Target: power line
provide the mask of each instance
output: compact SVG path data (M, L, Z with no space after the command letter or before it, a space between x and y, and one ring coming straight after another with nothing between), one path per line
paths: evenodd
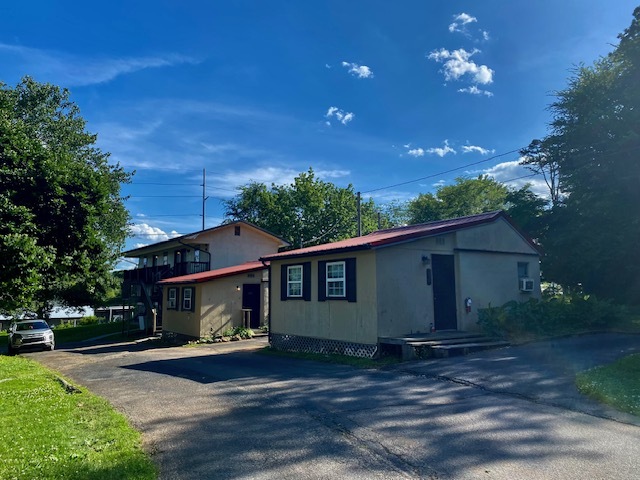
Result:
M150 182L132 182L126 185L148 185L167 186L197 186L196 184L190 183L170 183Z
M130 195L127 197L132 198L200 198L200 196L198 195Z
M535 176L542 175L542 173L532 173L530 174L521 176L510 179L509 180L499 181L501 183L507 183L522 179L527 178L529 178Z
M526 147L522 147L503 153L478 161L467 164L451 169L422 177L416 179L410 180L403 182L362 192L363 193L370 193L378 191L405 185L432 178L449 173L491 161L492 160L514 153L518 152Z
M150 214L146 214L145 213L143 217L135 217L135 219L143 220L148 218L167 217L176 217L201 216L201 214L190 214L184 213L182 214L156 214L158 215Z

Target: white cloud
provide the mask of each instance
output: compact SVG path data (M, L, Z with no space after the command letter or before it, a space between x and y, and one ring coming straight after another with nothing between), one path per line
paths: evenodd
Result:
M462 152L465 153L479 153L482 155L487 155L495 152L495 150L491 150L483 148L484 147L469 145L465 145L463 146L462 147Z
M168 233L157 227L153 227L145 223L141 223L137 224L132 224L129 228L130 233L135 237L148 238L154 243L167 240L176 237L181 235L175 231Z
M488 31L485 30L481 30L481 35L482 33L483 40L487 41L490 40L490 36Z
M349 73L358 78L373 78L373 73L369 67L365 65L359 65L355 63L352 63L344 61L342 63L342 67L347 67Z
M466 13L462 13L453 16L454 22L449 25L448 30L453 33L454 32L465 32L464 27L471 23L477 22L477 18L470 15Z
M494 71L485 65L478 65L470 58L481 51L475 48L471 53L462 48L451 51L443 49L432 51L427 58L443 64L443 72L446 80L459 80L461 77L468 76L473 83L486 85L492 83Z
M521 188L528 183L532 191L539 196L545 198L549 198L549 191L547 185L541 177L535 177L528 176L533 173L520 164L521 159L512 161L503 162L484 170L480 171L468 172L473 175L480 174L489 175L497 181L502 182L506 182L510 188Z
M415 157L420 157L424 156L425 152L424 149L420 148L414 148L416 149L412 149L408 150L407 154L412 156Z
M174 54L165 54L154 56L130 57L126 58L94 57L86 57L60 52L15 45L0 43L0 62L12 65L23 72L28 72L37 79L44 80L67 87L72 86L84 86L109 82L119 76L151 68L169 67L184 64L196 64L200 61L190 57Z
M355 116L355 114L351 112L346 112L342 110L337 107L330 107L325 115L325 118L330 119L334 117L341 123L345 125L351 121L352 121ZM326 122L329 124L331 122Z
M494 95L491 91L480 89L477 86L473 85L472 86L465 88L458 89L457 91L461 93L466 93L474 95L483 95L488 97L492 97Z
M426 150L426 153L438 155L439 157L443 157L450 153L455 154L457 153L456 150L449 146L448 141L449 140L445 140L443 146L444 147L438 147L430 148Z
M256 166L254 169L242 171L237 169L232 169L225 172L221 172L216 175L216 185L224 187L228 190L234 190L251 182L264 183L268 188L272 184L281 185L292 184L294 180L301 172L293 168L267 166L269 167ZM332 169L327 170L319 169L313 169L316 177L322 179L334 179L343 178L351 174L350 170ZM227 194L225 189L225 195L233 196L236 193L231 193Z

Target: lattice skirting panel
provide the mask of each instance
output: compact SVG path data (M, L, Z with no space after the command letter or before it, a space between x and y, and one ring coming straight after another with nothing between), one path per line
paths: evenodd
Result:
M271 346L276 349L280 350L309 353L336 354L365 358L374 358L378 349L377 345L364 344L340 341L336 340L322 339L284 334L279 334L271 333Z

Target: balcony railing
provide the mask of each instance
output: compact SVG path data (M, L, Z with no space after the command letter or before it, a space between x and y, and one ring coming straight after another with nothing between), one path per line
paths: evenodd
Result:
M142 282L146 284L151 285L163 279L203 272L207 271L211 268L209 262L182 262L172 266L166 265L138 268L124 271L124 278L125 282Z

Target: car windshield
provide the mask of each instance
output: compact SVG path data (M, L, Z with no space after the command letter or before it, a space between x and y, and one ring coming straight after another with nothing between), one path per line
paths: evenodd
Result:
M49 328L46 322L42 321L34 321L36 322L18 323L17 326L16 331L21 331L39 329L44 329Z

